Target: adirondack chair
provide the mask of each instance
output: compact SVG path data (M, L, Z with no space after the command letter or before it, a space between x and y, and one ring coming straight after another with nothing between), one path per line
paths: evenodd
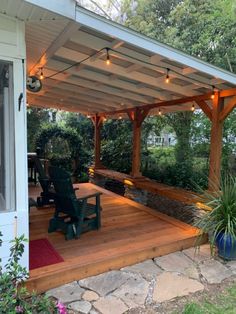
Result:
M39 174L38 179L40 184L43 191L41 192L39 197L37 197L37 205L40 207L45 205L49 205L54 203L55 195L55 191L52 185L52 183L48 176L47 176L40 160L36 155L33 159L34 165L37 172Z
M56 194L55 199L56 208L55 209L54 217L50 219L48 231L50 233L56 231L61 231L65 233L66 240L75 238L79 238L81 233L87 231L95 229L99 229L101 227L100 204L100 196L102 193L98 192L85 197L81 197L77 198L72 183L70 175L64 170L57 167L49 167L49 174L54 186ZM95 204L88 203L89 198L95 198L96 200Z

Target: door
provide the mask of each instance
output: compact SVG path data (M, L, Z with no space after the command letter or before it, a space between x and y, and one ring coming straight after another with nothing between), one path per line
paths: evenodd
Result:
M0 249L0 256L3 266L9 256L9 249L10 245L9 241L22 234L28 238L28 218L27 185L26 148L26 127L25 96L24 61L17 59L4 59L0 57L0 230L3 235L2 237L3 243ZM28 267L28 244L25 248L25 253L22 260L22 265Z

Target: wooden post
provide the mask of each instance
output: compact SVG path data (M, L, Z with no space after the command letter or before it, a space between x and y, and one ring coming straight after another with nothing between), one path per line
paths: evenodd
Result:
M212 191L215 190L219 189L220 184L221 164L222 147L223 129L223 121L220 120L220 115L223 109L224 99L219 97L219 92L216 92L213 100L212 117L211 137L210 148L209 174L208 188Z
M133 122L133 142L132 161L132 168L131 175L134 177L141 177L142 175L140 171L141 161L141 125L139 125L137 120L135 119Z
M133 124L133 142L132 163L132 167L131 176L135 178L143 176L142 175L141 171L140 173L141 159L141 129L142 123L147 115L149 111L150 110L141 110L137 108L136 107L135 111L129 112L128 115Z
M101 157L101 128L103 121L103 117L96 114L92 119L94 126L94 157L95 155L94 165L95 169L101 168L102 166L100 159Z

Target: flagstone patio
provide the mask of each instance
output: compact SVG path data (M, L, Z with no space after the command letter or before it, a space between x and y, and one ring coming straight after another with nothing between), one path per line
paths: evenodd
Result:
M210 249L208 244L200 246L200 250L196 252L194 248L184 250L153 259L117 270L108 272L81 280L77 282L76 281L48 291L47 294L65 303L70 313L75 313L94 314L98 313L105 314L120 314L135 310L149 306L158 307L162 302L172 300L178 297L186 296L201 291L208 289L209 285L218 284L227 279L236 279L236 261L226 262L219 259L213 259L210 254Z

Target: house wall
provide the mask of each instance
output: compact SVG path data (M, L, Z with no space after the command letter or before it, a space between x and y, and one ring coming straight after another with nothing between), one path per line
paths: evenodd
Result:
M25 84L25 59L26 55L25 42L25 27L24 22L0 14L0 60L11 62L12 68L13 86L9 87L12 97L9 102L10 109L12 117L12 124L5 123L4 128L11 128L12 140L7 142L6 150L11 152L10 156L14 161L14 170L12 174L14 178L13 191L14 195L12 204L10 209L4 211L4 207L0 212L0 230L3 234L2 238L3 242L0 248L0 255L3 267L9 256L10 241L15 237L24 234L27 239L29 235L28 228L28 206L27 183L27 167L26 158L27 154L26 137L26 127ZM26 245L25 252L21 262L22 265L28 268L28 245ZM21 93L23 93L23 99L19 110L18 100Z

